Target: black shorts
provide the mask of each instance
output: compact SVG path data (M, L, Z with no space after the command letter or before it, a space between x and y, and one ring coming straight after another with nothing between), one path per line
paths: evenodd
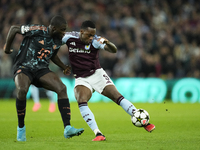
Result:
M31 84L35 85L37 87L42 87L42 85L39 80L40 78L41 77L46 74L53 71L49 70L49 68L47 68L31 71L33 70L22 68L18 68L14 73L14 79L16 75L22 73L23 73L28 76L31 81Z

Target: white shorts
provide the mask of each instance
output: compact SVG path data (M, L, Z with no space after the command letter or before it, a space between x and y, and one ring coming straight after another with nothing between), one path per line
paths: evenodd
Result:
M78 85L83 85L90 89L92 94L94 91L94 90L101 94L104 89L107 85L114 85L113 81L110 78L105 71L101 68L102 69L97 69L94 74L90 75L92 76L84 77L80 77L75 79L75 88Z

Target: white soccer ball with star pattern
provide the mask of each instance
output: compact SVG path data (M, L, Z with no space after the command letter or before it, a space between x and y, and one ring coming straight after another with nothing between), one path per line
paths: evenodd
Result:
M132 114L131 120L134 125L138 127L142 127L148 124L149 122L150 117L147 111L143 109L136 109L138 110L134 111L133 116Z

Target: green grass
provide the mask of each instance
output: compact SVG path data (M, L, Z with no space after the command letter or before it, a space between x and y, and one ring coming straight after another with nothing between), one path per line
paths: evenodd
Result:
M58 108L55 113L49 113L48 110L49 101L45 99L41 99L42 107L38 112L32 112L33 100L27 100L27 109L25 122L26 126L27 142L17 142L16 139L17 117L15 107L15 100L0 100L0 149L5 150L50 150L125 150L195 150L200 149L200 103L192 104L174 104L168 101L158 104L137 103L134 105L138 108L144 108L150 113L150 121L156 125L156 130L151 133L149 133L142 128L139 128L132 125L130 118L121 107L118 106L113 103L89 103L90 108L94 113L100 129L106 135L107 141L99 142L92 142L91 140L95 137L94 134L82 118L78 108L77 103L71 103L71 109L72 115L71 124L77 128L83 127L85 130L81 136L77 136L70 139L65 139L63 135L63 126Z

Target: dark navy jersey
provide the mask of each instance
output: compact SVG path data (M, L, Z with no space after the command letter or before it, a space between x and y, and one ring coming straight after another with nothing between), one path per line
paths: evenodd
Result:
M72 31L74 32L66 32L66 33L62 40L68 47L69 51L69 59L72 69L73 75L74 73L75 78L82 77L86 77L92 75L95 71L97 69L101 68L99 61L99 51L100 49L104 49L105 44L102 44L98 41L97 40L101 37L95 36L91 44L87 45L82 42L79 37L80 33L81 32L76 32Z
M42 25L36 25L32 24L34 25L22 25L21 28L21 32L24 37L17 55L14 62L14 71L18 68L24 68L33 70L37 70L45 68L48 68L49 62L51 57L55 55L62 44L62 41L58 39L52 38L49 34L49 28Z

